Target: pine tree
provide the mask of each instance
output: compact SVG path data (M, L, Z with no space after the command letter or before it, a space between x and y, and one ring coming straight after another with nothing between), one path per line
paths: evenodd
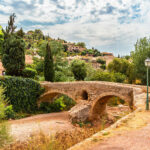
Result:
M54 70L53 58L50 47L49 43L48 42L46 49L46 51L44 59L44 76L46 81L50 81L53 82L54 80L55 75Z
M2 61L3 65L6 70L7 75L12 75L18 76L22 75L22 72L25 67L25 53L24 48L25 50L25 45L24 41L20 37L16 35L15 31L16 27L14 24L15 20L15 14L13 14L10 16L10 20L8 22L8 27L7 25L6 30L3 30L4 34L4 41L2 47Z

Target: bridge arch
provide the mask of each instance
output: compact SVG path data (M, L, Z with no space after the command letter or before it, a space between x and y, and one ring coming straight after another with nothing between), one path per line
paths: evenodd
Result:
M109 100L109 98L114 97L114 96L124 100L127 104L128 103L129 108L132 110L133 106L133 98L128 96L123 95L118 93L110 92L106 92L104 93L99 96L94 100L90 111L89 118L90 120L97 119L97 117L100 117L104 115L105 113L106 115L106 107L107 103Z
M53 98L57 96L58 95L62 95L60 94L65 95L69 97L75 101L75 98L71 95L65 92L55 91L49 91L51 92L47 92L40 96L39 100L38 101L38 105L42 102L50 102L52 99Z

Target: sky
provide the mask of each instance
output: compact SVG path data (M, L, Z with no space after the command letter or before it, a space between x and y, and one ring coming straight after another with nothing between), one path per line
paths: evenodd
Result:
M100 51L109 52L113 52L116 57L119 53L121 56L130 54L130 52L134 50L134 46L137 40L144 37L149 37L150 33L150 0L0 0L0 24L4 29L7 24L9 16L13 13L17 14L16 15L16 24L18 28L22 27L25 31L37 29L41 29L45 35L49 35L53 38L58 38L58 37L71 42L85 42L88 49L89 48L94 47Z

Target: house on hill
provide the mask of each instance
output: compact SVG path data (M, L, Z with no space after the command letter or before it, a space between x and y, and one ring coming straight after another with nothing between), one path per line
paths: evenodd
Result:
M68 47L67 51L72 52L81 52L85 50L87 48L84 48L80 46L78 46L73 43L63 43L63 45L67 45Z
M100 53L103 55L101 56L113 56L113 53L105 52Z
M28 55L26 55L25 58L25 63L28 64L32 64L33 62L32 56ZM3 67L2 62L0 62L0 74L1 76L4 70L5 72L5 69Z

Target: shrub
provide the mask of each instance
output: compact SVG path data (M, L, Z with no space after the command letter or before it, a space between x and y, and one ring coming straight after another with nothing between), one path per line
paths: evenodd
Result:
M73 60L71 64L71 71L73 72L74 76L75 79L78 80L84 80L87 75L87 69L85 61L79 60L75 59L77 60Z
M14 106L10 105L6 107L5 110L5 119L14 119L15 117L15 113L13 109L13 107Z
M37 71L31 68L25 68L23 71L23 77L30 78L35 78L36 74L37 76Z
M7 108L6 105L6 101L4 93L3 95L4 91L4 90L1 86L0 89L0 148L4 146L4 144L7 144L10 140L10 138L8 130L8 125L5 123L1 122L3 118L4 119L6 117L5 110Z
M51 112L59 112L65 109L66 106L63 101L63 97L59 97L58 99L54 100L55 101L51 103L45 102L41 103L40 108L40 110L48 113Z
M99 70L92 72L94 73L90 76L89 80L94 81L113 81L113 77L111 73L102 71L99 69Z
M113 74L115 82L123 83L126 79L127 78L126 75L119 73L115 73Z
M9 134L9 128L8 124L4 123L0 123L0 148L4 147L2 146L7 146L5 145L10 143L8 142L11 142L11 138Z
M0 88L0 120L5 118L5 104L6 106L5 102L6 103L4 92L4 90L1 86Z
M104 65L106 64L106 61L102 59L98 58L100 59L95 60L98 61L96 62L101 64Z
M24 78L18 77L2 77L4 78L0 78L0 84L4 86L6 88L5 93L5 94L9 101L8 101L12 106L13 104L14 111L19 112L28 112L26 113L36 112L38 108L37 104L37 100L43 91L43 88L41 88L40 84L37 82L31 79Z
M99 67L104 70L106 69L106 65L104 64L103 64Z
M72 100L72 99L65 95L61 95L55 99L54 100L52 103L45 102L41 103L40 108L41 111L49 113L52 112L59 112L64 110L68 110L76 104L76 102Z

